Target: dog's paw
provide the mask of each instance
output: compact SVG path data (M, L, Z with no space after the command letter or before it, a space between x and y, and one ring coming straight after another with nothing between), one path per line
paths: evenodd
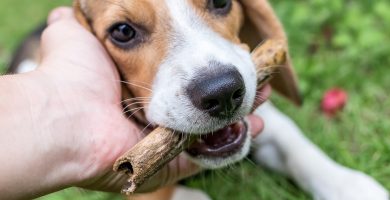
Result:
M325 182L316 185L316 190L313 195L315 200L389 200L389 194L386 189L371 177L363 173L349 169L343 168L338 170L340 172L333 174L329 172L329 179Z
M173 195L172 200L211 200L211 198L206 194L200 190L194 189L189 188L181 186L177 186L175 190Z

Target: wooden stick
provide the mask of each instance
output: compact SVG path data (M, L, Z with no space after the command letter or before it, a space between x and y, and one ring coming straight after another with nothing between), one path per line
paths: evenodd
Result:
M185 147L189 146L192 141L189 136L185 136L179 133L176 133L169 129L159 127L149 134L142 140L134 146L125 155L118 159L114 166L114 171L125 173L130 176L128 183L122 190L122 193L128 195L132 194L149 178L155 174L170 161L183 151Z
M157 128L132 148L124 155L118 159L114 166L114 171L124 173L130 176L128 183L123 187L122 192L127 195L134 194L142 184L159 171L164 166L178 155L193 142L193 138L189 136L184 137L182 134L176 133L172 130L164 128ZM252 58L254 63L257 68L258 84L259 88L263 87L270 79L277 68L286 62L287 46L284 40L268 40L256 48L252 53Z
M254 49L251 54L253 62L256 67L257 71L257 87L260 88L264 87L271 79L273 74L277 72L277 69L286 63L287 59L287 44L285 40L267 40Z

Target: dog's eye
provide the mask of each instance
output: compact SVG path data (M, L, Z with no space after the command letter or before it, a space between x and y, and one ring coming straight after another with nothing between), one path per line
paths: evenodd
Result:
M119 24L115 25L111 28L110 33L112 39L119 43L127 43L134 39L136 35L136 31L130 25L126 24Z
M147 41L148 35L148 31L143 26L139 25L132 24L127 22L121 22L123 23L118 23L111 26L107 31L108 37L111 42L116 46L123 49L127 50L138 47L143 43Z
M208 2L208 6L209 10L210 10L216 14L220 15L224 15L228 13L231 9L232 5L232 0L209 0Z
M213 6L218 9L225 8L228 4L228 0L213 0Z

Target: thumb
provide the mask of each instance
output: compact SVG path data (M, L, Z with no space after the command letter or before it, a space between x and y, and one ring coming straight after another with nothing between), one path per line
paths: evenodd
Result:
M69 7L60 7L55 9L50 13L47 21L48 25L50 25L61 20L65 20L63 19L70 20L75 20L73 10Z
M47 21L48 25L42 34L41 39L41 51L43 59L48 55L54 52L60 52L61 57L66 54L64 49L60 47L66 46L69 49L73 49L74 45L78 45L79 41L83 41L83 44L91 42L92 44L96 42L92 34L83 28L78 22L74 15L73 10L69 7L60 7L53 10L49 15Z

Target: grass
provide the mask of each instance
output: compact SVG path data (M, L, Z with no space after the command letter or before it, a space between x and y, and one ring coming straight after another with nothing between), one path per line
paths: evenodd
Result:
M327 153L331 157L338 162L350 167L361 170L374 177L390 190L390 168L386 166L390 163L390 103L389 92L390 80L389 76L390 58L390 2L386 0L369 1L315 0L310 1L299 0L295 1L279 1L274 5L286 28L289 35L291 52L300 80L300 85L306 101L302 108L297 108L274 94L273 100L280 108L297 122L309 138ZM243 199L247 200L256 199L306 200L310 198L289 180L277 174L269 172L246 161L229 169L205 173L186 182L188 185L205 190L215 199ZM50 9L58 5L69 4L70 0L42 0L34 2L27 0L1 0L0 5L0 55L0 71L4 68L13 51L24 36L38 24L42 22ZM340 87L348 91L349 99L346 110L333 120L327 119L321 115L318 108L323 92L332 87ZM98 200L113 199L121 199L116 195L92 192L76 189L70 189L41 198L43 200L82 199L94 199ZM240 190L235 189L239 186Z

